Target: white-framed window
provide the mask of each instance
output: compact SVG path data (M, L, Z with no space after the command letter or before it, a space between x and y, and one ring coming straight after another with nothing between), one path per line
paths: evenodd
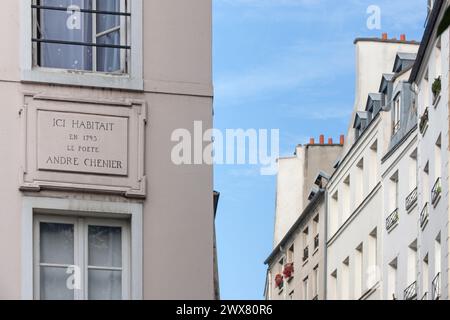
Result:
M128 34L131 16L128 4L130 0L34 0L32 5L33 13L33 67L62 69L82 71L101 72L116 74L124 74L128 72L127 64L131 47L128 42L129 38Z
M142 0L22 0L22 61L21 65L22 73L22 81L53 83L68 85L117 88L122 89L143 90L142 49L142 31L143 27L142 14Z
M130 226L128 220L110 219L99 219L87 217L78 217L35 215L34 220L33 242L34 276L34 299L46 300L115 300L130 299L130 251L131 247Z
M399 94L395 97L394 102L394 111L393 120L394 118L393 125L393 135L394 135L399 131L401 123L401 95Z

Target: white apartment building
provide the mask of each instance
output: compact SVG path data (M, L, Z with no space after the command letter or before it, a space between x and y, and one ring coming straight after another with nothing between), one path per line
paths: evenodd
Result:
M403 56L409 57L417 51L418 43L408 40L402 35L400 40L390 39L384 34L382 39L356 39L356 96L353 116L343 156L338 165L327 187L327 272L326 285L327 299L364 299L373 300L382 298L381 282L382 248L382 239L384 226L382 176L381 162L388 149L392 135L391 116L385 112L386 104L384 97L379 91L380 81L384 75L391 73L394 62L398 62L402 72L409 60L400 58Z
M381 98L385 101L383 117L383 123L386 133L390 135L387 151L381 161L381 180L383 195L383 218L381 228L382 246L381 277L383 285L381 299L391 300L396 299L415 299L417 295L416 291L417 269L416 265L417 257L417 235L419 216L417 201L418 197L417 182L417 109L415 101L415 96L408 80L417 55L398 53L392 73L383 75L380 87Z
M437 27L449 5L449 0L435 0L429 16L425 32L415 65L410 78L413 88L417 94L417 104L419 119L419 129L417 153L418 169L418 203L420 214L418 225L416 260L417 280L416 286L418 299L449 299L449 208L449 61L449 41L450 33L447 29L441 36L437 36Z

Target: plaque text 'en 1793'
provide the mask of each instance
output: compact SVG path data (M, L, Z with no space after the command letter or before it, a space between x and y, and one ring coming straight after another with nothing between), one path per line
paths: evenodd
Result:
M38 158L38 169L43 170L86 173L110 175L128 175L128 118L65 112L57 112L38 110L38 142L37 146Z

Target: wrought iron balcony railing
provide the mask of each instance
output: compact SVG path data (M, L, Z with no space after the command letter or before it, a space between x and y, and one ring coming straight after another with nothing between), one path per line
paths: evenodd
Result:
M312 300L314 301L317 301L319 298L318 294L317 295L316 294Z
M432 300L439 300L440 298L440 274L439 272L433 280L432 283Z
M426 203L420 214L420 226L423 230L428 222L429 216L429 205L430 204Z
M397 208L396 210L387 217L386 222L386 228L388 232L392 231L397 225L399 221L399 213Z
M416 300L417 298L417 282L414 282L404 290L404 300Z
M306 262L309 258L309 248L307 247L305 247L303 253L303 262Z
M405 202L406 210L406 211L410 211L411 208L416 204L418 197L417 186L407 197Z
M421 116L419 125L419 129L421 134L424 135L428 127L429 115L428 107L427 109L426 107L424 114Z
M428 300L428 292L425 292L422 297L421 299L422 301L427 300Z
M441 178L438 178L433 187L431 193L431 202L435 207L440 199L442 191L441 180Z
M314 239L314 250L318 249L319 247L319 234L317 234Z

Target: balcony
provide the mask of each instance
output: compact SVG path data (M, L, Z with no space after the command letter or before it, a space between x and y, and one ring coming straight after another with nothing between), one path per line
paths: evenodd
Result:
M440 293L441 295L440 288L440 274L439 272L433 280L432 283L432 300L439 300L440 298Z
M439 201L441 197L442 189L441 182L441 178L438 178L432 189L431 194L431 204L432 202L433 206L436 206Z
M416 300L417 298L417 282L414 282L404 290L404 300Z
M314 250L317 250L319 247L319 234L317 234L314 239Z
M429 115L428 108L426 108L424 113L420 119L419 128L421 134L424 135L428 127L429 117Z
M430 204L426 203L420 214L420 226L422 230L424 229L428 222L429 216L429 205Z
M303 252L303 262L306 262L309 258L309 249L310 248L306 247Z
M387 217L386 222L386 228L387 232L391 232L398 224L399 220L399 213L397 208L396 210Z
M405 203L407 213L408 212L412 209L412 208L417 202L418 197L417 186L407 197Z

